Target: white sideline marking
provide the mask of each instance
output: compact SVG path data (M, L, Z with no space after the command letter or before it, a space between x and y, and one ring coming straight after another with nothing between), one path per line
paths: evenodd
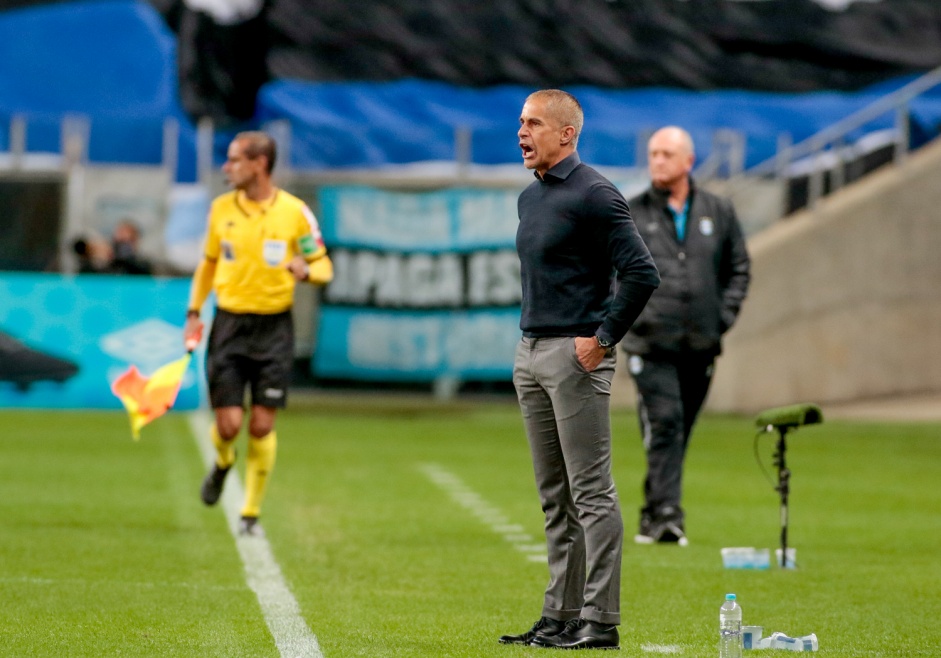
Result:
M301 616L299 606L286 583L265 536L241 536L238 531L241 508L244 496L243 487L237 472L234 470L228 475L220 502L244 566L246 574L246 583L256 594L266 623L282 658L323 658L317 639ZM210 415L202 410L188 415L191 432L201 452L206 468L210 468L215 459L215 449L208 437L207 429L212 421Z
M652 653L671 654L679 654L683 651L681 647L677 645L662 645L646 644L641 647L643 651Z
M546 545L537 543L533 537L526 533L521 525L511 523L501 511L493 507L478 494L468 487L461 479L438 464L432 463L424 463L417 466L430 480L441 488L456 502L485 524L491 530L518 551L525 554L527 561L547 563Z

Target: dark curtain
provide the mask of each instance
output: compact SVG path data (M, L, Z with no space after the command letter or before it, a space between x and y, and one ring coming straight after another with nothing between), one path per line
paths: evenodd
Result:
M508 83L539 87L597 86L607 88L662 86L703 90L735 88L788 92L855 89L901 75L924 72L941 64L941 0L855 1L843 10L830 10L813 0L508 0L493 2L458 0L269 0L261 15L238 25L218 25L208 16L188 9L181 0L149 0L178 34L181 96L191 115L242 120L252 116L257 89L268 79L289 78L314 81L388 80L419 78L475 87ZM43 3L43 0L0 0L0 10Z
M265 12L249 20L231 25L218 24L210 15L181 6L173 8L171 19L177 21L178 41L178 60L181 101L185 110L193 117L210 117L219 123L244 121L251 118L255 111L255 101L258 90L268 79L267 57L268 49L268 35Z

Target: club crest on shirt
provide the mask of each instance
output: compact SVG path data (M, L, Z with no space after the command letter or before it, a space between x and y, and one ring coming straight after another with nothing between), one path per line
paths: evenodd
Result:
M220 245L221 247L221 251L222 259L228 261L235 261L235 254L233 245L230 241L226 240L222 240Z
M642 357L638 355L632 355L629 357L628 364L629 372L633 375L639 375L643 370L644 366L644 362Z
M705 236L711 236L714 232L714 221L711 217L705 216L700 218L699 223L699 229L701 234Z
M263 245L263 258L267 265L274 267L277 266L283 262L287 254L287 242L283 240L279 240L265 239Z

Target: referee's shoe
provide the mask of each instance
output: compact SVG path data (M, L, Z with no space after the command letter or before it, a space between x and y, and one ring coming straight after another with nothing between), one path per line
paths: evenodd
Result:
M203 481L201 489L201 499L203 503L209 506L215 505L218 501L221 495L225 478L232 466L223 468L214 463L212 468Z

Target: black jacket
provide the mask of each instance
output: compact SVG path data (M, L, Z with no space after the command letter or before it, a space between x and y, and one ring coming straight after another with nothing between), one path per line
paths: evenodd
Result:
M628 202L637 228L647 245L661 276L661 284L621 344L627 352L640 355L673 354L689 351L717 354L721 353L721 337L734 323L747 292L750 276L750 263L742 230L730 201L696 187L690 179L691 197L684 243L678 241L672 215L667 207L668 194L652 187Z

